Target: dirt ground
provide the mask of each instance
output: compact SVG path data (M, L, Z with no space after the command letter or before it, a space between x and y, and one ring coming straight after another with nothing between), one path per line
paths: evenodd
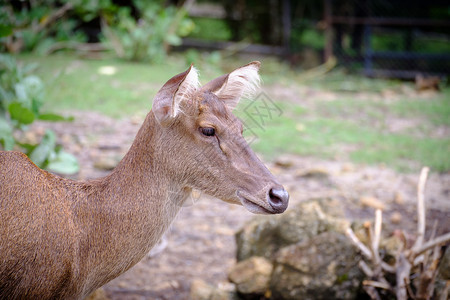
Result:
M227 285L227 271L235 262L235 245L234 234L253 216L242 207L232 205L202 195L194 198L182 208L163 240L162 249L145 258L130 270L103 287L109 299L188 299L191 280L198 278L214 285ZM369 206L384 205L385 234L396 228L406 229L412 237L415 231L416 209L416 191L419 174L400 174L387 167L379 166L363 166L343 161L325 161L314 158L283 155L273 162L267 162L268 166L290 193L290 207L309 199L324 197L332 197L340 200L349 219L373 219L374 208ZM44 127L49 126L55 130L68 151L75 154L81 163L81 170L73 179L89 179L106 175L127 151L143 119L143 115L119 121L95 113L69 112L75 117L75 121L70 123L41 123L34 125L32 132L38 136L43 133ZM434 220L438 221L438 233L448 232L450 228L450 173L442 174L431 173L428 180L425 195L426 197L428 228L432 227Z

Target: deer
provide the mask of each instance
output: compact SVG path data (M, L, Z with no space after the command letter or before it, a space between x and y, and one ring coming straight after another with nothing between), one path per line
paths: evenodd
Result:
M80 181L63 178L40 169L21 152L0 151L0 299L83 299L95 290L123 273L139 262L160 239L194 189L226 202L243 206L253 214L278 214L287 210L289 194L250 148L244 138L242 121L232 113L241 98L251 96L260 87L259 62L252 62L201 86L198 79L198 71L191 65L186 71L169 79L154 97L152 106L127 153L112 172L102 178Z

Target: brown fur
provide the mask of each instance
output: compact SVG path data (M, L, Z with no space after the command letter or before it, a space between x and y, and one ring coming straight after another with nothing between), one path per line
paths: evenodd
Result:
M171 115L171 103L190 69L169 80L156 96L152 111L148 114L129 151L117 167L109 176L96 180L78 182L61 178L40 169L23 154L16 152L0 152L0 299L82 299L93 291L132 267L156 244L179 210L183 202L194 188L231 203L251 202L249 210L261 213L280 213L286 208L275 210L267 202L268 189L275 186L281 187L246 144L241 134L242 126L223 101L209 90L198 90L186 101L179 102L180 112L175 116ZM214 127L217 135L212 137L203 136L198 127Z

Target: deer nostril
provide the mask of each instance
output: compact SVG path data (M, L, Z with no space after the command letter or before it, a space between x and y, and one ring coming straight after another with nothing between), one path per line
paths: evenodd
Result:
M289 195L287 191L283 188L279 187L274 188L270 189L269 194L269 203L272 207L272 208L278 212L282 212L286 209L288 205Z

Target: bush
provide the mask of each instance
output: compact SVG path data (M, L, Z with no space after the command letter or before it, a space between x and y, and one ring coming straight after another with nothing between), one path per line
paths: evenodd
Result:
M73 11L74 5L66 0L58 6L58 3L52 0L37 0L35 1L21 1L15 5L11 3L4 6L0 11L0 51L4 51L12 53L18 53L22 51L36 51L44 54L54 43L64 42L84 42L88 39L83 32L77 29L80 24L80 20L68 17L69 12Z
M102 32L106 38L105 42L113 49L118 57L134 61L142 61L161 62L165 57L171 46L181 45L181 37L188 35L194 28L194 23L186 17L186 12L183 7L178 9L172 6L165 7L160 3L152 1L135 0L132 5L136 7L139 14L138 18L133 17L130 7L120 7L114 15L104 14L102 18Z
M37 166L62 174L72 174L78 172L79 166L75 157L70 154L65 152L62 147L56 144L56 138L53 131L47 130L40 143L36 144L31 144L23 143L20 138L28 129L30 124L37 120L58 121L71 120L71 118L65 118L57 114L41 112L44 96L44 86L39 77L31 74L35 67L35 65L20 66L15 59L7 55L0 55L0 149L7 150L19 149L26 153Z

